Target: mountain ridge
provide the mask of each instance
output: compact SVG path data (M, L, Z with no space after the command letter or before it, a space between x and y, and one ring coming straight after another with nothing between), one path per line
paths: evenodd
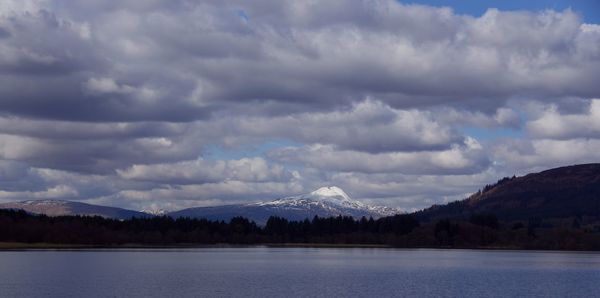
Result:
M341 188L334 186L320 188L310 193L271 200L252 203L201 207L194 207L168 212L163 210L145 209L138 211L128 209L91 204L74 201L60 200L31 200L15 202L0 203L0 209L21 209L30 213L52 216L77 215L86 216L100 216L108 218L125 219L136 217L169 216L175 218L181 217L200 218L215 220L227 220L239 216L245 217L259 224L265 224L269 217L274 216L284 217L291 220L298 220L311 219L315 216L324 217L343 215L359 218L363 216L377 218L402 213L399 209L381 206L372 206L350 198Z
M428 208L412 213L421 220L429 221L444 218L464 218L476 213L492 213L502 220L527 220L533 218L559 218L580 217L584 216L600 218L600 163L590 163L554 168L518 177L506 177L491 185L487 185L481 190L464 199L443 205L434 205Z
M442 205L435 205L410 214L422 221L429 222L446 218L466 219L474 214L494 214L501 221L524 221L537 218L585 218L600 221L600 162L559 167L518 177L506 177L491 185L487 185L467 198ZM204 207L194 207L160 214L176 218L180 217L201 218L216 220L228 220L237 216L245 217L263 225L270 216L277 216L293 220L302 220L316 216L323 217L342 215L358 218L362 216L378 218L403 213L398 209L380 206L373 206L351 199L340 187L331 186L321 188L309 193L262 202ZM147 213L120 208L87 204L88 203L58 200L31 200L0 204L0 209L22 209L28 212L46 214L51 216L66 215L95 215L123 219L137 217L156 216Z
M168 213L167 215L175 218L182 217L203 218L215 220L226 220L238 216L242 216L254 221L259 224L264 224L272 216L277 216L292 220L299 220L310 219L315 216L324 217L328 217L341 215L346 216L351 216L356 218L365 217L378 218L397 214L402 212L398 209L387 207L368 205L356 200L351 199L341 188L333 186L329 186L320 188L310 193L267 201L253 203L206 207L194 207Z
M145 213L122 208L98 205L90 204L81 202L62 200L49 200L29 200L16 202L0 203L0 209L20 209L30 213L39 214L44 214L50 216L67 216L71 215L90 216L100 216L108 218L123 219L128 219L132 217L147 217L151 215Z

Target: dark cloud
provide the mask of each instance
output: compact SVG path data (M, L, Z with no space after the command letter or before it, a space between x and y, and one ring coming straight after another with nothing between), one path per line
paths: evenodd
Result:
M45 139L7 135L0 135L0 159L11 160L26 162L35 167L49 168L91 173L110 173L117 169L137 163L150 163L179 161L183 159L192 159L197 157L201 154L200 147L193 139L185 138L170 139L161 137L139 138L122 140L116 139L85 140Z
M1 27L0 28L0 39L7 38L11 37L11 35L9 31Z
M583 26L578 16L571 11L534 13L489 11L479 18L456 15L449 10L385 1L356 1L353 6L344 1L316 5L308 3L279 3L270 8L265 5L242 2L153 2L143 5L136 2L128 2L115 6L87 0L76 5L43 6L37 11L21 12L4 18L2 25L10 28L11 36L3 42L4 70L9 77L2 92L15 99L5 101L2 106L8 112L56 119L102 121L151 120L188 121L207 117L213 109L227 109L240 103L263 105L272 102L288 106L288 111L310 111L318 107L331 109L373 96L397 107L423 106L423 101L436 105L452 102L499 107L506 98L518 95L558 98L564 96L590 97L600 92L592 78L599 76L598 30ZM110 80L123 88L118 92L81 92L91 80ZM23 95L10 87L22 88L33 80L37 82ZM76 18L78 10L86 11L87 19ZM53 75L52 79L38 78L44 74ZM70 113L59 113L69 106ZM248 19L239 17L242 10Z

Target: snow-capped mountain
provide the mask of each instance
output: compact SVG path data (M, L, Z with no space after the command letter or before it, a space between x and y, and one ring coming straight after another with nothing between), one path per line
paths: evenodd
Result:
M50 216L77 215L88 216L100 216L108 218L123 219L128 219L132 217L146 217L151 216L145 213L120 208L103 206L71 201L59 200L30 200L28 201L5 203L0 204L0 209L21 209L28 212L38 214L44 214Z
M90 216L100 216L108 218L127 219L134 217L146 217L167 215L173 217L205 218L212 220L228 220L239 215L254 221L258 224L265 224L269 217L277 216L293 220L311 219L315 216L328 217L341 215L359 218L363 216L377 218L401 213L401 210L387 207L373 206L352 199L340 188L332 186L322 188L306 194L262 202L245 204L190 208L172 212L166 212L160 209L149 208L140 212L126 209L88 204L79 202L59 200L33 200L0 204L0 209L21 209L31 213L42 214L50 216L75 215Z
M190 208L174 212L168 213L169 216L176 217L184 217L205 218L213 220L228 220L233 217L238 216L242 216L253 220L259 224L264 224L270 216L277 216L286 218L292 220L312 219L315 215L321 217L328 217L341 215L359 218L363 216L377 218L402 213L398 209L386 207L368 205L356 200L351 199L340 187L331 186L329 187L323 187L310 193L306 194L278 199L272 201L244 204L209 207Z
M312 207L320 208L329 211L338 215L349 215L357 217L365 216L364 213L368 213L372 217L390 216L401 212L400 210L394 208L379 206L374 206L368 205L356 200L352 200L341 188L334 186L324 187L307 194L274 200L274 201L255 203L255 205L293 209Z
M169 212L165 210L158 208L149 208L145 209L142 209L140 212L148 214L155 216L162 216L167 214Z

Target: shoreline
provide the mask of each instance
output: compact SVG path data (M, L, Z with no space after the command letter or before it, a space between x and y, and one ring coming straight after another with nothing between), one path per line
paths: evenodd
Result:
M252 244L228 244L224 243L218 244L194 244L160 245L127 244L119 245L96 245L74 244L34 243L6 242L0 242L0 252L9 251L94 251L103 250L107 251L116 250L146 250L150 251L188 249L240 248L257 248L261 247L270 248L319 248L342 249L346 248L351 249L359 248L366 249L387 249L410 250L460 250L483 251L510 251L533 252L551 252L574 253L591 253L598 254L600 251L588 250L565 250L534 248L502 247L398 247L380 244L343 244L321 243L274 243Z
M171 249L185 249L208 248L237 248L254 247L309 248L396 248L392 246L380 244L342 244L320 243L268 243L246 244L230 244L226 243L212 244L182 244L160 245L134 244L110 245L65 244L43 243L2 242L0 242L0 251L29 250L71 250L120 249L146 249L150 250Z

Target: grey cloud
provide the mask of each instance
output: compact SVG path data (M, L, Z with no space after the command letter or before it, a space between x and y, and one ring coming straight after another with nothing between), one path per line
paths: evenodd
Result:
M0 109L5 113L30 117L87 121L100 121L156 119L179 121L206 117L210 110L186 101L182 94L173 94L181 88L190 89L188 81L170 79L168 75L159 79L147 78L147 70L141 65L127 65L135 68L116 78L110 78L120 60L129 57L113 57L105 45L91 34L88 23L77 23L63 19L46 10L41 10L36 12L26 12L8 17L0 17L0 24L6 23L11 31L11 37L4 40L0 45L0 63L4 78L0 86L3 99L0 103ZM92 80L107 77L124 86L129 86L132 92L86 92L86 86Z
M27 190L32 191L40 191L46 188L47 185L43 179L33 171L30 168L27 163L14 161L0 160L0 190L11 192L16 191L23 191Z
M416 110L401 110L393 109L380 102L372 100L366 100L355 105L350 109L328 112L303 113L269 118L261 117L237 117L198 123L196 127L197 132L210 132L224 136L237 137L241 142L246 138L262 139L273 138L287 139L303 143L316 143L333 145L338 148L368 152L384 152L405 151L438 150L446 149L455 143L461 143L464 139L457 132L444 124L434 120L435 116L430 113Z
M182 136L188 127L186 124L162 122L135 122L101 123L58 121L29 119L14 117L0 117L0 133L46 139L89 140L110 139L117 140L139 138Z
M519 114L514 108L504 107L498 108L493 114L489 113L475 112L467 110L459 110L445 107L435 111L436 119L438 122L443 123L451 127L468 125L477 127L494 128L506 128L519 129L522 125L523 120Z
M391 173L398 172L408 174L456 174L477 173L487 168L491 164L481 147L474 139L467 139L463 146L455 145L450 149L439 151L399 152L373 154L362 152L342 150L335 150L332 146L322 145L313 145L300 148L284 148L271 151L269 157L281 162L297 163L327 171L373 173Z
M0 190L0 200L13 200L18 199L22 200L37 199L66 199L77 198L79 194L76 190L70 187L63 185L59 185L43 191L20 191L16 192L6 191Z
M84 201L114 194L124 189L128 189L134 191L142 191L152 189L155 185L144 182L132 181L121 179L111 175L104 175L82 174L58 170L30 167L23 163L11 161L0 161L0 176L2 179L0 182L0 200L5 201L10 201L36 199L68 199Z
M99 71L103 66L100 58L95 51L91 42L84 37L76 24L58 18L52 12L41 10L35 13L25 13L11 17L0 17L0 23L7 29L3 29L7 34L0 47L0 64L3 75L12 74L31 76L40 80L39 76L50 75L67 75L74 72L89 70Z
M5 38L7 38L11 36L10 32L5 29L1 27L0 28L0 39Z
M32 166L67 170L79 172L98 173L111 173L117 168L122 168L135 163L152 161L157 162L178 161L184 159L197 158L201 153L194 140L188 139L150 138L138 138L119 141L107 139L94 141L86 140L76 140L42 139L9 135L0 135L0 159L20 161L26 162Z
M600 158L600 139L573 138L566 140L537 139L531 140L505 140L490 148L492 152L491 156L498 162L498 168L511 169L520 173L526 173L566 165L598 162Z
M129 206L136 209L140 209L151 204L157 205L171 210L184 207L210 206L243 202L275 199L289 195L303 193L305 190L298 181L294 181L285 183L273 182L247 182L231 180L215 183L197 184L163 187L157 187L150 190L123 190L108 196L96 198L92 201L108 204L117 204Z
M505 98L517 95L557 98L568 96L590 97L599 91L592 78L599 76L598 32L583 25L577 15L569 11L532 13L490 11L478 18L456 15L449 10L382 1L335 1L327 4L256 2L153 2L143 5L136 2L124 2L119 8L93 1L71 5L44 5L44 10L5 17L3 22L20 22L28 26L13 26L4 47L6 51L29 50L16 54L35 62L34 67L24 62L18 65L25 72L43 73L42 68L61 74L77 72L53 89L40 78L35 80L56 107L71 107L72 113L58 113L49 104L42 110L36 110L43 98L41 89L19 95L8 87L22 85L31 78L11 77L13 84L4 86L4 92L16 98L0 107L6 112L39 117L84 120L156 120L189 121L208 117L212 111L250 103L268 108L271 102L287 107L286 111L308 111L320 108L332 109L371 96L379 97L396 107L407 107L451 101L459 105L477 103L476 108L502 106ZM135 92L97 96L81 93L81 86L90 79L109 78L121 86L157 91L156 100L136 100ZM31 35L46 37L37 42L21 37ZM85 18L76 18L78 10L86 11ZM188 101L195 91L199 102ZM237 11L244 11L249 20L241 18Z
M490 168L484 171L472 174L458 175L414 175L394 174L336 173L328 177L330 183L340 186L355 198L377 205L394 206L403 208L408 211L421 209L433 205L466 198L482 186L497 181L499 177L510 176L514 173L502 173Z
M233 180L247 182L283 182L294 179L294 175L299 175L288 171L282 165L270 165L267 161L262 158L257 157L255 158L244 158L236 160L224 160L210 161L201 159L168 164L134 165L128 168L117 171L120 176L125 179L148 181L159 183L180 184L196 184L215 183L228 180Z
M392 0L310 1L239 0L211 1L119 1L7 0L0 9L0 198L41 198L62 195L81 200L135 208L151 205L176 207L262 199L304 192L327 183L339 184L357 198L413 207L458 197L473 190L475 184L492 182L501 175L564 163L584 162L597 159L598 137L595 107L580 105L600 95L600 32L598 25L584 23L573 11L505 12L490 9L481 17L454 14L450 9L404 4ZM247 159L209 161L201 158L209 145L243 151L274 140L292 141L295 147L276 149L264 156ZM530 140L505 139L482 144L459 133L462 126L521 129L524 124Z

